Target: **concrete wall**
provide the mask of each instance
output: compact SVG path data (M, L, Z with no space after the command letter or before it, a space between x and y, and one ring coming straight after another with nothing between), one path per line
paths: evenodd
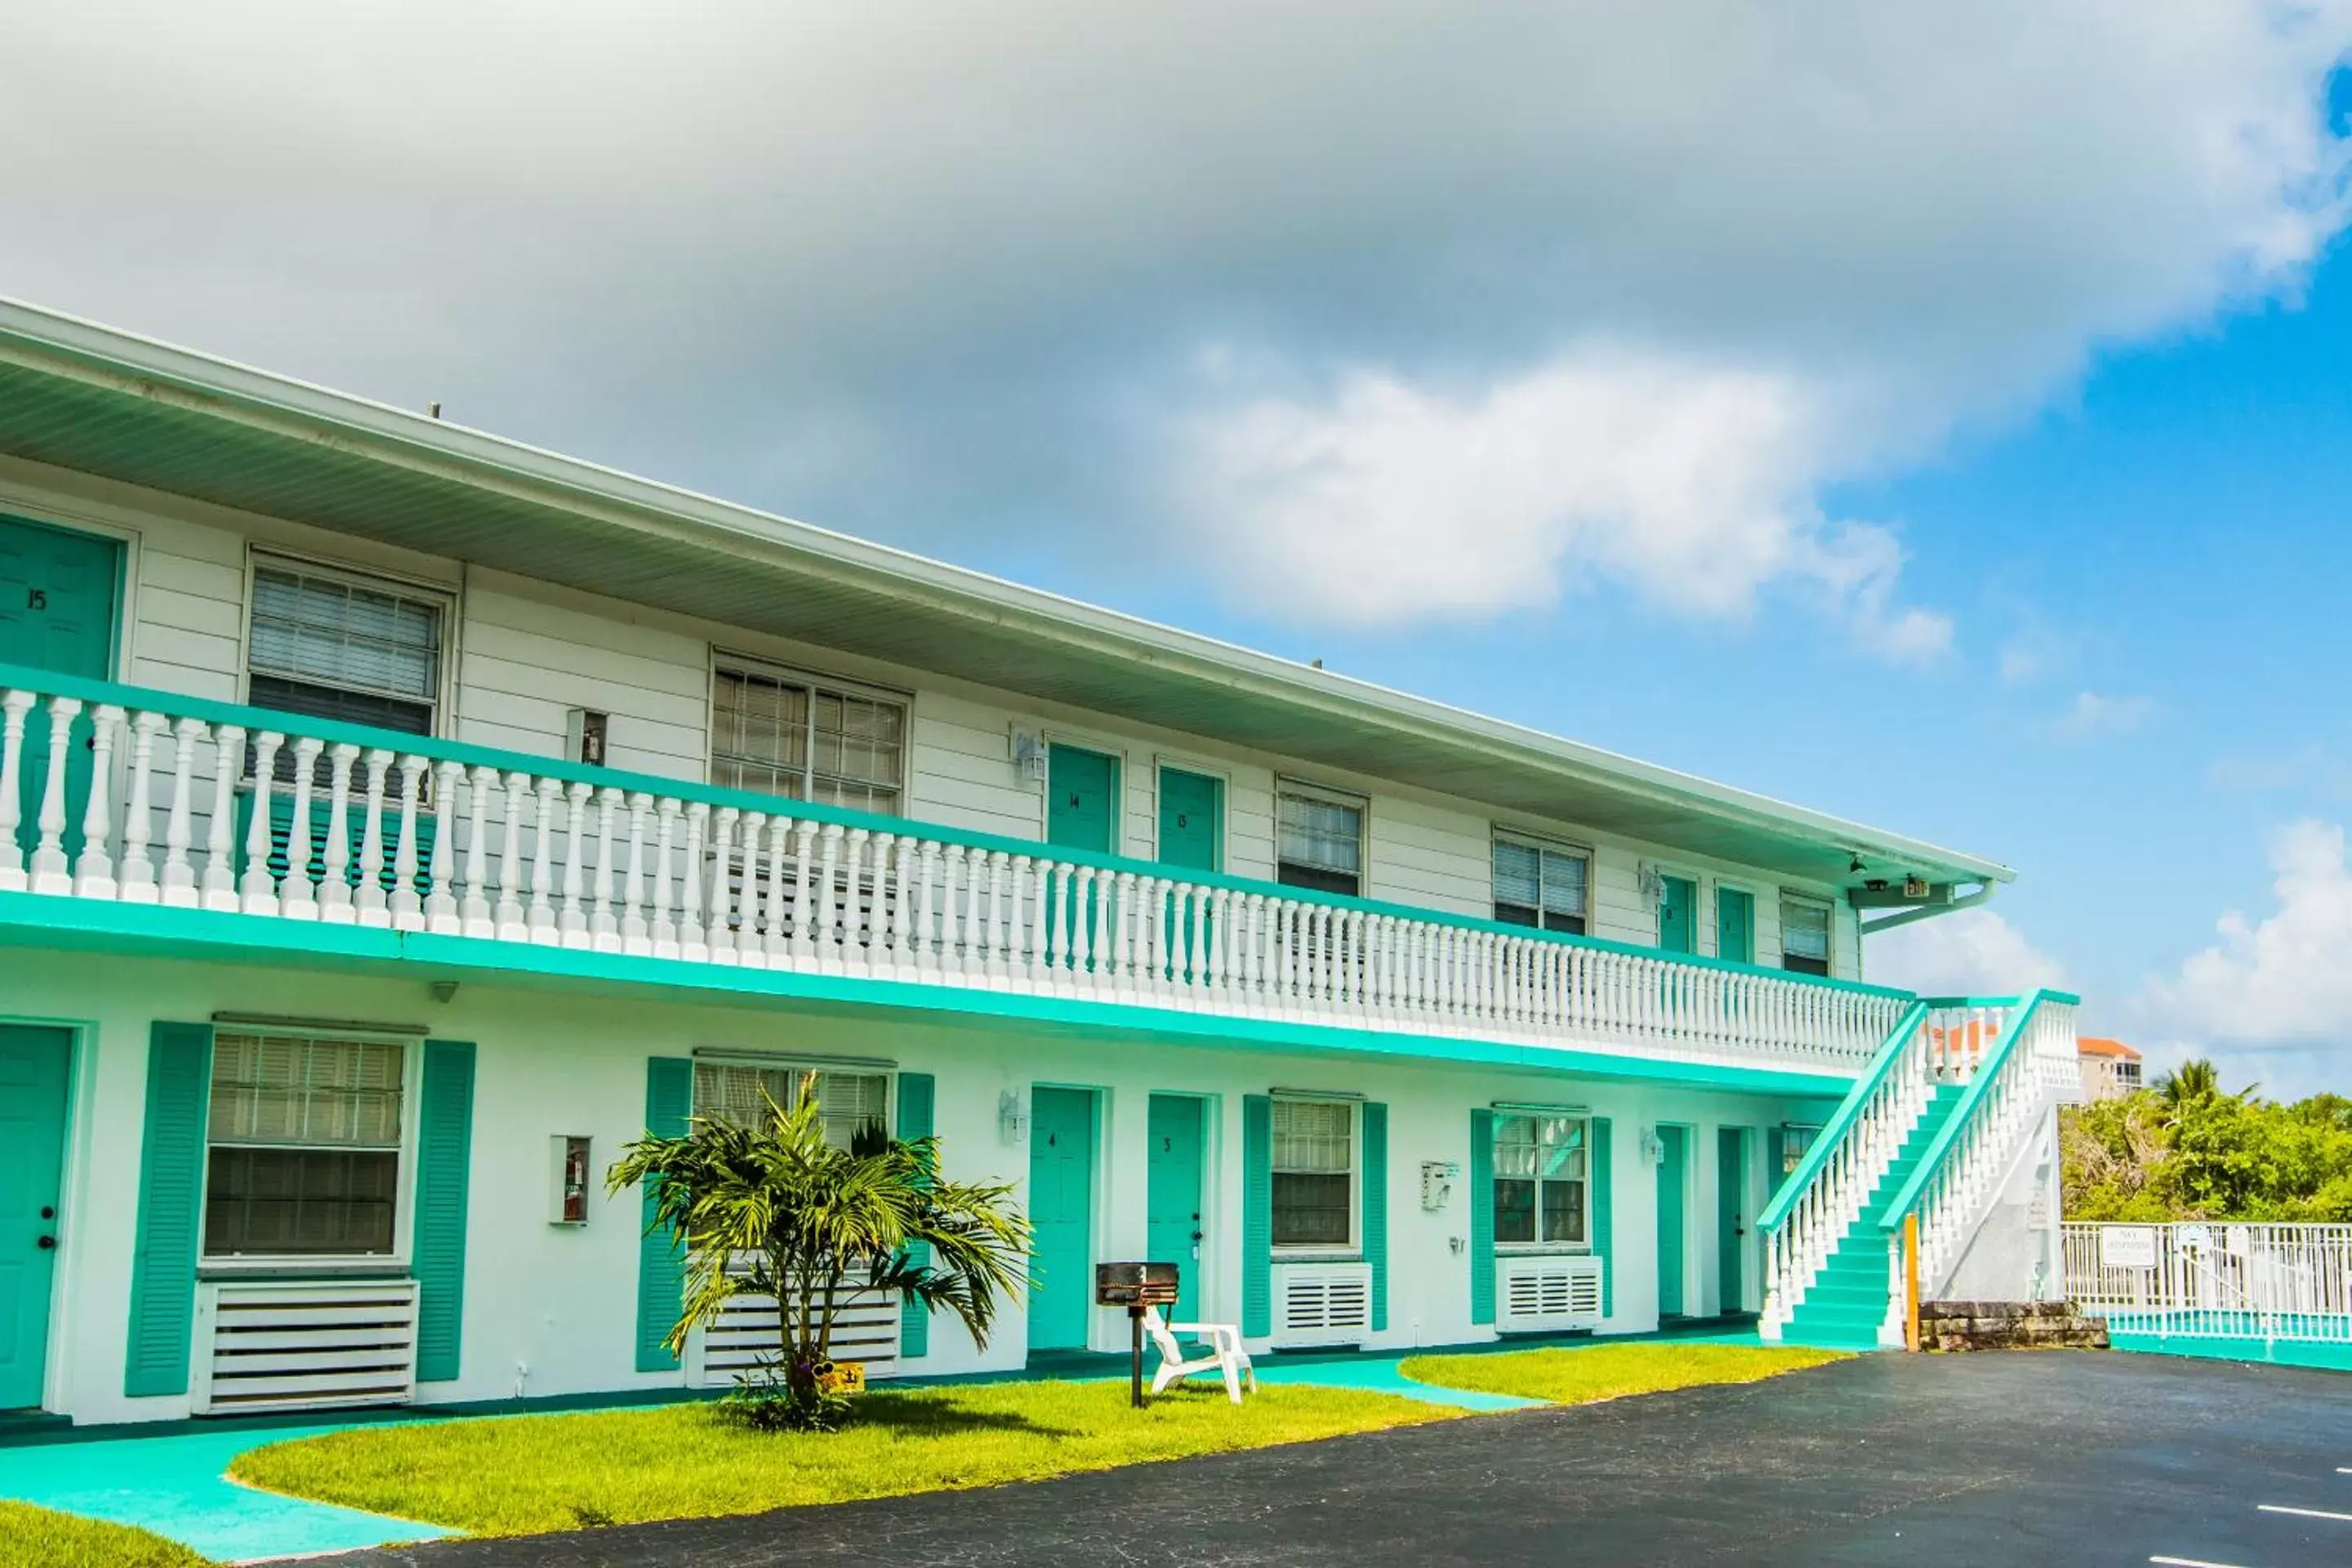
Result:
M1502 1100L1580 1103L1614 1121L1614 1331L1645 1331L1656 1322L1655 1179L1642 1152L1643 1129L1666 1120L1694 1128L1685 1248L1689 1309L1710 1312L1718 1304L1715 1129L1819 1118L1819 1104L1532 1072L1365 1064L1346 1058L1169 1046L1129 1038L1041 1037L1013 1027L856 1016L467 984L444 1003L418 981L116 956L12 951L5 1020L63 1025L76 1033L75 1086L51 1342L48 1405L87 1423L184 1415L185 1399L124 1397L123 1369L151 1024L157 1019L203 1022L220 1011L348 1019L415 1027L478 1046L461 1377L423 1388L427 1401L454 1401L678 1385L681 1376L633 1372L639 1200L593 1198L590 1223L572 1229L549 1224L551 1138L590 1135L599 1173L643 1127L647 1058L715 1047L877 1058L937 1077L937 1121L950 1173L1026 1183L1028 1150L1001 1134L999 1096L1043 1082L1097 1089L1106 1128L1097 1177L1097 1258L1144 1253L1148 1096L1158 1091L1205 1096L1212 1127L1202 1309L1218 1321L1240 1319L1241 1101L1274 1086L1352 1090L1390 1107L1390 1329L1375 1344L1454 1343L1492 1337L1470 1321L1467 1187L1438 1214L1419 1206L1419 1163L1467 1160L1471 1110ZM1025 1352L1025 1314L1016 1306L984 1352L945 1321L934 1326L930 1356L908 1369L938 1373L1020 1366ZM1748 1306L1759 1287L1751 1217L1764 1182L1764 1138L1751 1139ZM1096 1349L1123 1346L1124 1321L1105 1311L1092 1324Z
M1988 1217L1962 1256L1950 1283L1940 1289L1923 1279L1922 1291L1932 1299L2018 1302L2058 1299L2064 1295L2057 1121L2056 1109L2046 1111L2042 1125L2020 1152Z

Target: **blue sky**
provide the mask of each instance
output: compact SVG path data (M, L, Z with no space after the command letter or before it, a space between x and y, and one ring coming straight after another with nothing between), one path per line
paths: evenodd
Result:
M2005 989L2059 977L2087 994L2090 1022L2173 1058L2204 1049L2276 1090L2352 1086L2352 886L2341 839L2352 805L2341 605L2352 572L2352 0L1977 0L1935 7L1703 0L1582 7L1365 0L1121 5L722 0L666 15L619 0L370 0L292 13L268 0L25 0L0 67L0 291L786 513L1244 641L2010 861L2021 879L1990 907L1872 942L1876 973L1937 988Z

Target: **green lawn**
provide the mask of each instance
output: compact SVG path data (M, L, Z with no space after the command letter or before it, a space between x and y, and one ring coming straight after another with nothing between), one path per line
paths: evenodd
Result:
M1705 1384L1753 1382L1846 1358L1844 1352L1794 1347L1730 1345L1656 1341L1496 1353L1415 1356L1405 1359L1401 1369L1408 1378L1444 1387L1511 1395L1570 1405Z
M235 1479L268 1489L488 1535L509 1535L970 1488L1453 1418L1463 1412L1391 1395L1300 1386L1266 1387L1235 1408L1220 1390L1171 1390L1141 1414L1128 1409L1125 1384L1037 1382L867 1394L847 1430L829 1436L749 1433L706 1405L366 1427L262 1447L240 1456L230 1468Z
M142 1531L0 1500L0 1568L204 1568L207 1561L177 1544Z

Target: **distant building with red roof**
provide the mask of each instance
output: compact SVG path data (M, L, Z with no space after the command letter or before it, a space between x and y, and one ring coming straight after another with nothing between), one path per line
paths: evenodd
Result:
M2077 1046L2085 1099L2091 1100L2119 1098L2142 1087L2142 1053L2115 1039L2079 1037Z

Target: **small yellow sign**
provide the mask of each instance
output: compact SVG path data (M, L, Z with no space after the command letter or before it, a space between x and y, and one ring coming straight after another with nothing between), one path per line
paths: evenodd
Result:
M835 1363L818 1375L819 1386L826 1392L845 1395L862 1394L866 1389L866 1368L862 1363Z

